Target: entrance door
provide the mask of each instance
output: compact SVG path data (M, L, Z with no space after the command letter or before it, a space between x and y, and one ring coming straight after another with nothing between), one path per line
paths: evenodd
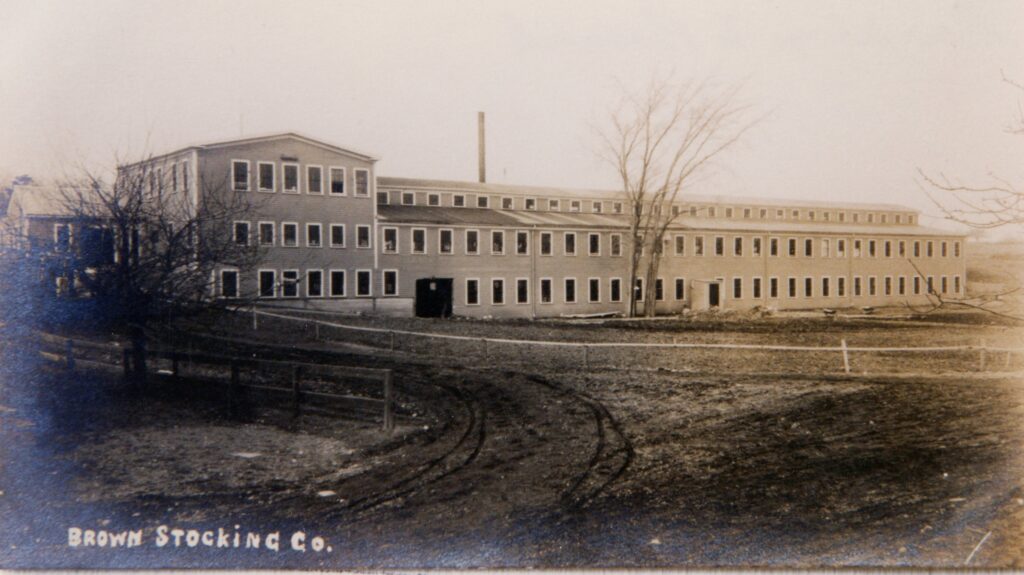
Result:
M423 278L416 281L415 313L417 317L449 317L452 313L453 289L453 280L449 278Z
M710 308L716 308L720 306L720 289L721 285L717 282L713 282L708 284L708 302Z

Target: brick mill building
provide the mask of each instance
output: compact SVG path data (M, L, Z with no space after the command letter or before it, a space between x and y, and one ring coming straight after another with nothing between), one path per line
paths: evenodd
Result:
M250 194L256 201L252 215L233 224L236 242L254 242L267 249L257 270L220 269L213 280L216 297L257 297L270 303L311 309L405 314L527 318L624 312L627 308L630 242L626 203L622 193L376 176L375 157L289 133L191 147L148 160L166 184L197 200L200 193ZM815 309L927 303L928 289L952 297L963 296L965 284L964 236L920 225L917 210L897 205L797 201L687 195L672 211L679 213L667 236L654 305L660 314L711 308Z

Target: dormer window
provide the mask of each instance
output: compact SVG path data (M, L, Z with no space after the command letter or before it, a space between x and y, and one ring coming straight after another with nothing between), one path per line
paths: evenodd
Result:
M428 206L440 206L440 194L428 194Z
M839 220L839 222L845 222L846 218L846 213L844 212L839 212L838 216Z
M579 212L581 209L581 201L579 200L572 200L570 203L570 211L573 212Z
M534 198L526 198L524 202L525 204L525 209L528 210L536 210L536 199Z
M831 217L831 213L826 211L827 212L823 212L823 220L826 221L830 221Z
M415 205L415 196L413 192L402 192L402 205Z
M867 222L870 223L874 223L874 213L868 213L867 216Z
M887 222L887 214L880 214L880 223L882 224L886 224Z
M452 201L453 207L465 207L465 196L460 194L455 194L457 195L453 195Z
M559 211L560 209L560 200L556 199L550 199L548 202L548 206L550 211Z
M489 197L487 196L481 195L477 197L477 208L489 208Z
M512 197L503 197L501 200L501 206L503 210L509 210L513 209L514 202Z
M617 214L621 214L623 211L623 206L622 202L617 202L613 203L613 212Z
M729 207L728 206L725 210L725 217L728 218L732 218L733 216L733 208Z
M603 206L602 202L596 201L594 202L593 203L593 208L592 206L593 213L602 213L603 207Z
M744 208L743 211L743 218L748 219L752 218L751 217L751 209L749 208Z
M692 204L689 208L689 215L694 218L697 214L697 206L693 205Z
M800 218L800 211L798 210L792 210L792 219L797 220L801 219Z
M776 218L779 219L785 219L785 211L782 209L777 209L776 214Z
M902 222L902 218L901 214L897 214L893 217L895 217L895 223L897 224L901 224Z
M377 199L377 205L389 205L389 196L388 192L384 191L380 191L376 193Z
M716 208L712 206L708 208L708 217L712 217L712 218L716 217Z
M808 214L808 218L809 220L814 221L816 217L816 213L813 211L809 211Z

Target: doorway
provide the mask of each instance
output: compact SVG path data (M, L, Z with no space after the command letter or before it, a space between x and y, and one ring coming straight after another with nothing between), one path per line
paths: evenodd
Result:
M708 284L708 302L709 308L716 308L720 307L720 292L721 284L717 282L712 282Z
M416 281L415 316L420 317L450 317L452 313L453 289L453 278L423 278Z

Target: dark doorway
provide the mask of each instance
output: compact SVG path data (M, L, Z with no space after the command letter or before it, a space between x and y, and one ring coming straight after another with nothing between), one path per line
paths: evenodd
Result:
M417 280L416 285L415 313L417 317L450 317L452 313L453 283L452 278L423 278Z
M715 308L720 306L720 284L716 282L709 283L708 296L709 307Z

